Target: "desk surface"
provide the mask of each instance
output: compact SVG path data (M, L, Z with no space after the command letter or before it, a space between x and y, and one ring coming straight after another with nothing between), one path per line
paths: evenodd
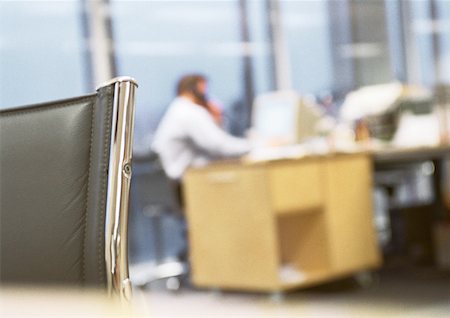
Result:
M399 163L429 160L443 159L446 157L450 157L450 145L441 145L439 146L422 147L408 148L388 148L377 150L372 152L373 158L376 164L387 163Z
M433 160L450 158L450 144L446 145L411 147L406 148L390 147L386 147L374 148L361 146L355 148L350 151L338 151L320 152L316 153L312 152L308 153L298 145L287 147L279 151L277 148L271 149L263 149L260 156L258 152L255 156L249 155L241 160L216 162L212 165L231 164L257 164L288 160L302 160L313 159L336 156L340 156L360 154L365 154L371 156L376 164L387 164L396 163L400 164L405 163L418 162L426 160Z

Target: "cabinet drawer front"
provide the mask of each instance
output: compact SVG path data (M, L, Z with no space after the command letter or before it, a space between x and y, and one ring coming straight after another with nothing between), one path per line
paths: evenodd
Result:
M307 212L318 209L323 206L323 195L321 189L322 181L321 166L321 162L294 162L292 163L285 163L274 166L270 169L269 179L271 191L272 206L276 213L281 214Z

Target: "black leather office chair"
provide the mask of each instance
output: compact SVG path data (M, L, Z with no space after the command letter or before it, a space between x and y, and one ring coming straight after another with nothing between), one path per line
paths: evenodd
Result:
M76 98L0 111L0 280L2 284L57 284L96 287L126 297L130 296L131 286L128 276L127 232L128 195L131 173L131 154L134 112L134 95L137 84L131 77L121 77L112 80L98 88L96 93Z
M166 279L166 285L168 289L177 290L180 286L182 278L184 278L188 271L188 267L183 255L177 255L168 259L166 256L166 250L168 245L164 238L167 237L163 223L165 216L178 218L184 221L178 190L174 182L167 177L160 161L159 157L156 153L152 152L144 156L136 157L135 160L136 174L134 175L132 189L138 211L134 212L141 213L149 219L150 228L147 229L148 239L144 242L152 242L153 258L152 262L144 262L133 264L132 271L133 283L139 286L144 286L155 281ZM132 244L142 244L144 241L142 237L138 237ZM185 253L186 246L179 252L181 254ZM184 236L185 232L180 235ZM138 238L140 242L136 242Z

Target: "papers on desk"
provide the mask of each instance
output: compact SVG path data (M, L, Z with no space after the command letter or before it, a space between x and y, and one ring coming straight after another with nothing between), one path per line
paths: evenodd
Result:
M397 82L368 86L363 87L348 94L347 95L340 111L341 118L345 120L352 121L372 115L379 115L388 112L397 106L400 99L401 99L403 92L403 87L401 83Z
M401 116L399 125L392 142L392 146L397 147L410 147L433 146L439 145L440 141L439 120L437 114L433 113L424 115L414 115L411 113L405 113Z
M297 159L310 156L323 156L332 153L353 153L364 150L365 148L355 143L335 143L331 144L324 138L315 138L305 143L273 147L265 147L255 148L243 159L252 162L257 162L290 159Z
M291 146L271 147L264 147L255 149L250 152L245 158L245 159L253 162L264 161L287 159L300 158L305 156L309 153L303 145L289 145Z

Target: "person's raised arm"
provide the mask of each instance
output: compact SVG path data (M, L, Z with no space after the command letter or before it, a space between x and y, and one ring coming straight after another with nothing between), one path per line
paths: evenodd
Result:
M243 155L249 152L251 148L250 143L247 139L235 137L225 132L216 124L211 116L206 112L200 112L195 115L195 119L190 122L186 128L193 143L201 150L213 156L224 157L235 157Z

